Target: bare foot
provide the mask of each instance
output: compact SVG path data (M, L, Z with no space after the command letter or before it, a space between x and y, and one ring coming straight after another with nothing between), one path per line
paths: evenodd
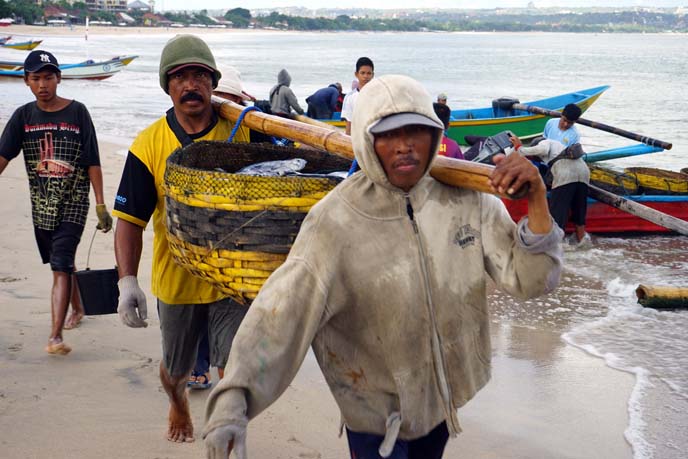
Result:
M72 311L69 316L66 320L63 327L64 330L69 330L77 328L80 324L82 319L83 319L84 315L83 313L79 313Z
M185 414L178 411L172 406L170 406L169 417L169 422L167 438L169 441L176 442L194 442L193 429L193 424L188 412Z
M46 345L45 350L48 354L55 355L66 355L71 352L72 348L62 341L58 341L53 339L50 339L47 346Z

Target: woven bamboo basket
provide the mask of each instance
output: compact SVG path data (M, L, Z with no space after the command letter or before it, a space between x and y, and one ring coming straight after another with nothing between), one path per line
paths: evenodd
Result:
M688 194L688 174L667 170L652 168L634 167L625 169L625 173L635 176L638 182L640 191L646 194Z
M272 272L284 262L302 222L310 208L338 184L342 180L334 177L285 176L277 177L252 176L234 173L245 166L259 162L300 158L306 160L307 164L302 173L326 173L348 169L351 161L324 152L263 144L238 144L223 142L197 142L174 152L168 159L165 176L167 239L175 261L192 273L210 282L217 288L241 303L249 303Z
M616 194L627 195L637 194L638 190L638 182L634 176L602 167L597 165L588 164L590 171L590 183L600 188Z

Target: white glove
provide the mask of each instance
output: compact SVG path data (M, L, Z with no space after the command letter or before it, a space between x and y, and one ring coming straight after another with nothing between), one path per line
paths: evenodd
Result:
M206 455L207 459L227 459L229 456L229 443L233 441L233 450L238 459L247 459L246 444L246 427L229 424L214 429L209 433L205 437Z
M118 313L123 323L130 327L137 328L146 327L149 325L145 321L147 318L147 313L146 296L139 286L136 276L129 275L122 278L118 281L119 294Z

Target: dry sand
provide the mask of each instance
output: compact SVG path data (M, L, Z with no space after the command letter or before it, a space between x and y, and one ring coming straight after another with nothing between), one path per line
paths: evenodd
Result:
M150 326L146 329L130 329L121 324L116 315L87 317L78 329L65 332L65 339L75 350L66 357L49 356L43 351L49 332L51 271L40 262L33 235L27 181L22 158L13 160L0 178L0 222L0 254L0 456L28 458L175 458L204 457L202 440L191 444L174 444L165 440L167 401L158 379L158 367L161 354L159 327L153 299L149 294ZM493 329L494 378L475 399L458 412L465 433L450 442L445 458L629 458L632 452L622 436L627 424L627 403L633 383L632 376L611 370L600 361L562 343L559 332L544 327L533 329L503 323ZM249 453L251 458L348 458L345 440L337 437L339 413L311 354L294 381L279 401L249 425ZM111 208L124 159L120 153L128 147L129 138L120 144L100 143L107 202ZM90 263L93 269L112 267L114 263L112 235L97 234ZM146 231L140 277L144 290L149 291L151 231ZM83 269L96 218L92 211L77 256L78 268ZM190 393L195 428L200 431L206 391Z

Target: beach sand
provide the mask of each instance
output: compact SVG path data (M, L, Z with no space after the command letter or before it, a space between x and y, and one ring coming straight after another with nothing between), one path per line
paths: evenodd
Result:
M1 457L90 459L95 457L158 458L205 457L201 438L191 444L172 444L165 439L167 400L158 378L158 367L161 355L159 325L153 299L148 293L149 328L133 330L121 324L117 315L86 317L78 329L65 332L65 339L75 350L66 357L48 356L44 351L50 324L49 300L51 280L49 267L41 265L33 235L27 181L22 158L13 160L0 178L0 222L0 251L3 260L0 266L0 445ZM493 326L494 378L478 396L458 412L464 433L449 442L445 458L627 458L633 455L622 434L628 425L627 404L634 382L632 375L611 370L599 360L563 343L557 325L523 326L500 317ZM295 380L279 400L249 425L248 448L251 458L348 458L345 439L338 438L339 412L312 355L308 355ZM107 205L111 209L129 139L118 143L100 142ZM112 234L97 233L89 265L95 270L114 266ZM144 252L139 274L143 289L149 293L152 230L144 233ZM88 246L96 224L95 212L91 212L77 256L78 269L85 268ZM191 406L197 433L201 431L204 404L208 391L190 393Z

